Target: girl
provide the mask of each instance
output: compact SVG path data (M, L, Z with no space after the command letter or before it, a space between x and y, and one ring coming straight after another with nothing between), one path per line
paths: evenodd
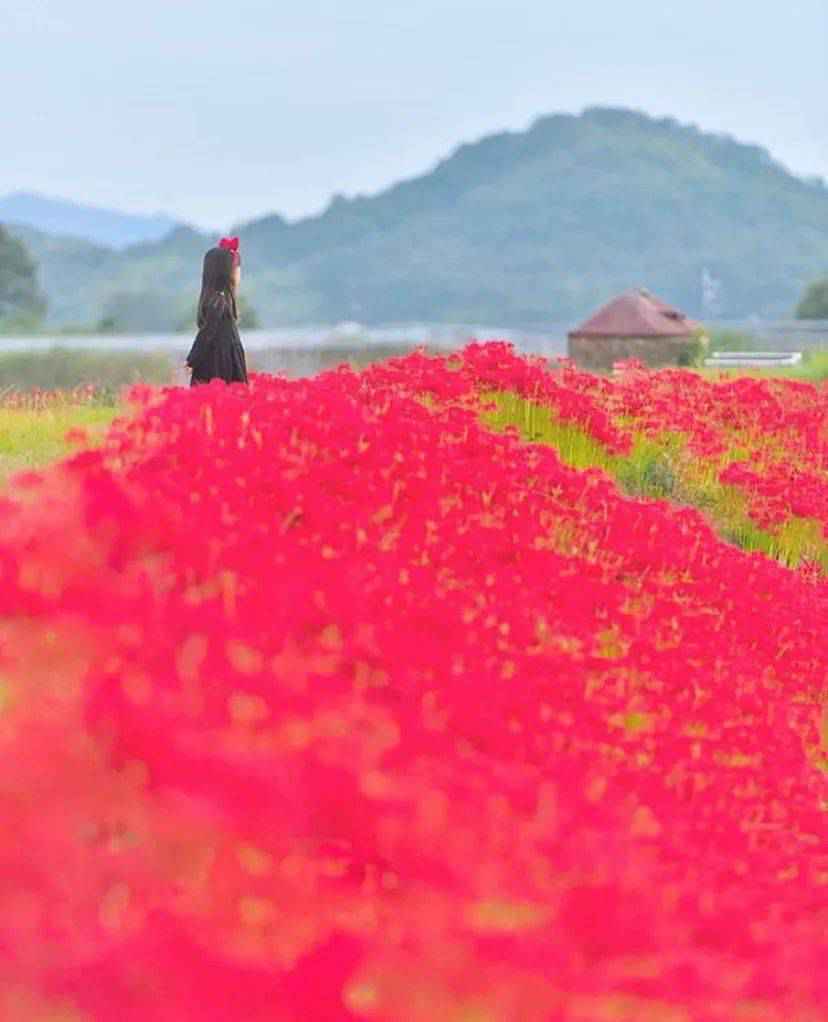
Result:
M227 383L237 382L248 383L246 358L237 327L238 313L236 297L241 275L238 238L223 238L216 247L209 250L204 257L202 289L198 307L198 332L186 360L186 365L192 370L191 387L216 378L224 379Z

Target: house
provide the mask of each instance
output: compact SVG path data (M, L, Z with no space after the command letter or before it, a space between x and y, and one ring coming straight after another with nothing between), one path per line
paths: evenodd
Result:
M580 369L610 371L616 362L634 358L651 367L688 364L694 357L703 329L701 325L643 289L637 289L617 297L599 310L596 314L568 335L568 353Z

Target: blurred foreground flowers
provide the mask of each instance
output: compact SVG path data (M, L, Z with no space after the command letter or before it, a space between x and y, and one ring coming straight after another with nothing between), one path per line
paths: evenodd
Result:
M553 445L526 443L509 423L530 434L536 416L610 471L632 456L642 437L715 460L737 437L772 436L780 461L750 461L763 481L786 461L817 481L823 470L823 393L787 385L720 384L683 374L629 374L607 381L517 358L505 345L478 345L445 360L417 354L358 373L345 369L300 382L256 376L250 389L216 383L193 391L134 389L137 415L114 425L104 446L42 473L21 476L0 507L0 808L0 1008L5 1019L110 1022L377 1020L384 1022L594 1022L601 1020L809 1022L828 1018L828 788L824 707L828 654L822 637L828 594L821 572L793 571L773 557L726 543L698 509L623 494L602 468L566 466ZM802 511L821 522L818 485ZM756 485L740 476L750 510Z

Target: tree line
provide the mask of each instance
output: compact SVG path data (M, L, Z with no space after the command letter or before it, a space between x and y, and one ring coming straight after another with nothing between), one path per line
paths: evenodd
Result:
M0 328L7 332L15 331L26 332L36 329L42 322L47 312L47 302L39 283L37 266L24 244L10 235L4 227L0 224Z
M38 266L25 244L0 225L0 331L7 333L31 333L42 327L47 313L48 303L39 280ZM170 309L165 307L168 297L162 294L138 293L127 291L115 291L107 297L96 321L83 325L102 333L137 332L156 329L163 330L170 319ZM805 320L828 320L828 274L808 284L795 310L796 317ZM260 324L257 312L244 296L241 302L241 324L243 329L256 329ZM188 306L177 309L175 328L182 332L190 332L195 326L192 313Z

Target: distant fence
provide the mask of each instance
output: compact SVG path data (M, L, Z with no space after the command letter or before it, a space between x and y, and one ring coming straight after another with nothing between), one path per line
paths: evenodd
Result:
M775 321L742 320L710 321L703 325L710 334L722 331L733 331L751 337L751 348L757 351L793 352L820 349L828 350L828 320L817 321L805 320ZM465 334L483 339L497 337L512 341L519 350L551 356L566 354L567 348L567 334L575 327L575 323L550 323L546 330L536 329L525 331L512 329L468 327L439 328L453 330L456 338Z
M704 325L710 335L720 331L733 331L751 337L751 348L757 351L793 352L820 349L828 350L828 320L797 320L775 321L747 320L707 321ZM576 325L571 323L551 323L546 330L525 331L509 329L496 329L465 328L477 337L501 337L512 341L519 350L552 356L566 353L568 332Z
M828 320L818 320L762 321L749 320L747 321L729 321L713 322L706 324L709 331L731 330L746 334L756 339L756 350L801 351L819 348L828 349Z
M306 351L339 349L358 350L383 346L403 348L419 345L443 349L460 347L473 338L481 340L498 339L511 341L518 350L552 357L567 354L567 334L577 325L573 322L550 321L546 324L525 329L486 325L436 324L425 323L395 324L368 327L360 324L321 325L244 332L244 343L248 350ZM818 348L828 349L828 321L792 320L788 321L728 320L706 322L707 331L729 330L747 334L752 338L751 347L761 351L802 351ZM182 352L188 349L192 341L191 335L132 335L0 337L0 351L48 350L54 347L116 350L167 351Z
M420 325L412 329L412 335L408 339L437 346L458 346L470 338L487 339L497 338L511 341L518 350L545 355L551 357L566 354L568 333L578 324L571 322L551 322L545 327L535 327L527 330L499 327L447 325ZM828 350L828 320L797 320L775 321L749 320L707 321L704 325L709 334L721 331L733 331L752 337L751 347L758 351L794 352L820 348ZM375 340L383 337L399 339L406 334L406 328L396 327L384 332L383 328L374 328L370 331Z

